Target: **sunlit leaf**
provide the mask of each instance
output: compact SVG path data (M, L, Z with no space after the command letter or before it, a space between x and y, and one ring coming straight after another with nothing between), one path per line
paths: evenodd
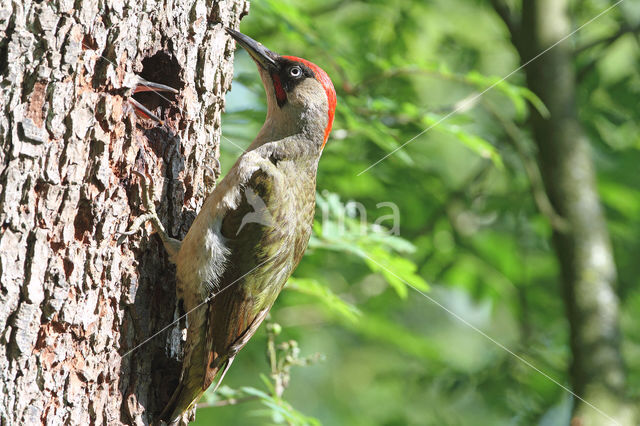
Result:
M294 291L312 296L320 301L326 308L335 313L350 321L357 321L362 314L357 307L345 301L332 292L330 288L313 279L308 279L290 278L285 288Z

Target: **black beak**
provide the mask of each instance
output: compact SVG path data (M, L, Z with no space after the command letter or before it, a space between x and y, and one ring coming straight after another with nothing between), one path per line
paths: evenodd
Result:
M249 53L256 63L266 70L279 67L276 61L279 57L279 55L269 50L260 43L245 35L239 32L229 28L224 29Z

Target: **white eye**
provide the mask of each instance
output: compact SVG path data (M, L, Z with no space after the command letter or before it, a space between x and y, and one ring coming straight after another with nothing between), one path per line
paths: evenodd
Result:
M290 68L289 72L291 77L297 77L301 76L302 72L301 68L297 66L293 66L295 67Z

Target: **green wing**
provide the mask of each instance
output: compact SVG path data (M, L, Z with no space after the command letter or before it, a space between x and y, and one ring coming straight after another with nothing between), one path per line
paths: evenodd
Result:
M204 308L189 315L189 325L187 343L181 381L161 417L175 422L198 401L204 392L214 381L219 384L237 352L241 349L255 332L272 305L251 287L254 283L271 281L265 276L264 266L273 264L266 251L261 248L269 238L276 238L269 235L274 231L272 212L264 210L274 199L279 177L277 170L258 169L244 186L239 205L227 213L221 224L221 232L231 253L223 274L213 291L217 294Z
M204 383L205 388L211 384L223 367L227 368L235 355L251 338L266 315L281 288L272 274L286 265L288 256L286 246L286 232L276 226L278 211L274 211L274 206L278 206L279 173L266 173L260 168L251 177L244 189L241 202L235 210L227 214L222 223L221 232L231 253L224 273L216 291L218 295L212 300L207 330L207 347L209 351L206 361L206 375Z

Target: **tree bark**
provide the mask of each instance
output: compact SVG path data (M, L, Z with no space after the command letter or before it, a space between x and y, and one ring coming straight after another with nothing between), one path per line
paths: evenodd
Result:
M157 236L120 237L134 217L141 214L140 192L131 170L148 170L154 184L159 215L171 235L182 239L216 178L205 168L217 173L221 110L232 79L233 44L216 21L235 27L248 10L246 0L196 1L177 0L117 2L60 0L43 2L25 0L0 5L0 307L0 424L150 424L171 395L180 371L181 328L175 325L126 356L127 352L176 319L174 271ZM169 102L152 93L138 99L166 119L169 130L135 116L126 102L136 74L181 89Z
M615 288L616 272L607 226L597 192L595 174L590 152L590 146L579 122L575 95L576 85L571 42L565 40L525 67L529 88L539 96L550 111L550 117L543 117L536 111L532 112L531 126L539 154L538 160L547 193L555 209L567 222L569 230L554 229L553 239L562 275L563 296L570 328L570 340L572 363L569 373L574 393L616 420L621 425L635 425L633 407L626 397L626 375L620 348L619 303ZM524 0L521 20L514 20L502 11L502 19L511 20L508 24L523 64L569 34L571 29L568 13L568 0ZM576 399L573 414L575 424L584 426L608 424L612 422L585 402Z

